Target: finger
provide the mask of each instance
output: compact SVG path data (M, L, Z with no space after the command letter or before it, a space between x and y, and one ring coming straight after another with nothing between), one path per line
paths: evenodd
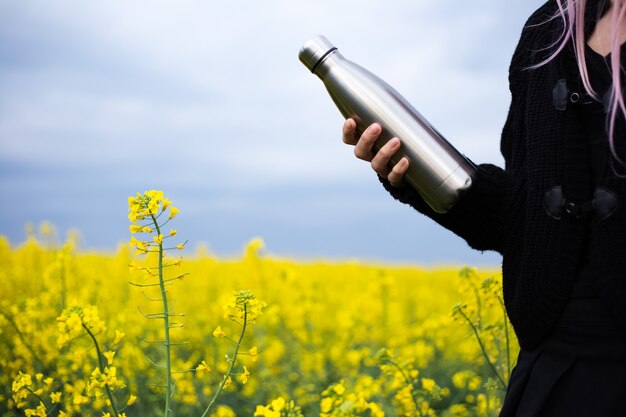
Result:
M377 140L382 130L381 126L375 122L367 128L360 137L357 142L355 146L355 156L360 159L368 161L371 161L374 156L373 146L375 141Z
M380 175L384 177L389 173L389 163L392 157L399 149L401 145L399 138L393 138L380 148L380 149L372 159L371 162L372 169Z
M356 145L358 139L356 136L356 122L352 118L348 118L345 122L342 129L342 139L344 143L352 145Z
M391 170L388 175L387 178L391 185L395 187L400 187L404 186L404 182L403 178L409 167L409 160L407 157L403 157Z

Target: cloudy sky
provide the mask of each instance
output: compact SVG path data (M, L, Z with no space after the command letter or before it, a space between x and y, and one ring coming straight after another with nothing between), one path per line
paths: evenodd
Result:
M181 209L175 228L193 246L203 241L217 255L236 256L251 237L262 236L270 254L301 259L351 259L429 264L448 263L498 265L498 255L471 251L463 241L387 195L366 163L354 158L352 148L340 142L341 118L321 84L296 58L302 44L317 33L327 36L347 58L371 70L396 88L461 151L478 163L490 162L502 165L498 141L510 97L506 82L508 62L527 16L543 2L536 0L436 0L200 1L40 1L8 0L0 2L0 231L16 245L24 239L24 224L50 220L62 236L72 227L81 230L83 249L112 250L128 238L127 197L140 190L161 189Z

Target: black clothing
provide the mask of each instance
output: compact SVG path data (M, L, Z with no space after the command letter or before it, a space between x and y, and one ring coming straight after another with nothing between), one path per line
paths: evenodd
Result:
M522 349L512 375L500 417L617 416L626 416L626 405L622 399L626 389L626 332L615 319L594 287L594 282L603 268L603 260L591 255L592 248L595 244L597 217L588 216L581 221L586 225L583 249L574 285L564 309L547 338L531 350ZM587 153L588 178L586 182L587 198L592 197L594 188L609 174L608 157L609 153L606 129L606 98L612 82L607 60L585 45L585 56L590 83L596 94L596 98L585 93L581 94L577 109L586 138L586 142L576 143L573 152Z
M618 323L612 318L603 302L598 297L587 295L590 289L578 283L564 310L547 340L531 350L521 350L510 380L508 389L500 417L557 417L594 416L603 417L626 416L626 403L623 398L626 387L626 334Z
M589 141L581 119L581 101L575 99L584 93L571 42L547 64L531 69L549 57L554 43L563 30L560 18L551 19L558 11L556 1L552 0L540 7L528 20L512 59L509 71L509 79L512 101L501 139L501 151L505 160L505 169L489 164L479 165L477 175L471 188L448 213L440 214L431 209L412 187L394 188L385 180L381 181L395 198L410 205L466 240L471 247L480 250L495 250L502 254L503 291L506 308L521 347L527 351L536 348L549 336L567 304L586 252L593 261L593 289L626 333L626 189L626 179L616 176L613 169L605 169L593 183L588 152ZM558 186L567 200L582 208L591 199L594 185L602 187L617 196L617 210L601 221L591 212L579 218L564 211L560 219L548 215L544 206L546 192ZM619 120L614 136L618 154L626 156L626 136L623 120ZM590 5L598 16L605 2L589 0ZM625 167L615 163L613 168L619 173L626 172ZM558 101L558 92L567 92L564 100ZM608 145L602 145L604 154L608 155ZM622 64L626 62L623 51Z
M435 213L411 187L394 188L384 179L383 184L395 198L410 205L465 239L471 247L481 250L496 250L502 254L503 289L505 305L522 349L510 380L500 417L617 416L626 416L623 396L626 391L626 204L626 166L613 161L608 144L606 104L612 81L606 59L586 46L585 56L590 82L598 100L585 92L572 42L568 43L555 58L540 66L553 52L563 28L556 1L551 0L538 9L528 20L510 64L509 79L512 101L502 134L501 150L505 160L505 170L490 164L479 165L473 186L447 214ZM607 10L608 0L587 0L584 32L589 36L600 16ZM626 159L626 132L624 120L620 114L613 137L617 154ZM622 68L626 67L626 48L621 48Z

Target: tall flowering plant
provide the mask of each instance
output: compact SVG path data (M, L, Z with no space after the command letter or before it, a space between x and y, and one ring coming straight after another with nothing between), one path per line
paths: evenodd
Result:
M169 416L172 409L170 404L174 390L171 351L172 342L170 335L170 329L182 326L172 320L178 315L172 311L166 288L170 285L183 278L185 274L165 278L164 268L180 265L180 260L172 261L166 260L165 255L167 250L182 250L187 242L174 245L165 245L168 239L176 236L176 230L171 228L165 236L165 227L179 212L169 199L165 198L162 191L151 190L128 197L128 217L131 223L130 227L131 237L130 245L136 248L136 255L143 255L153 253L157 255L157 266L140 266L136 264L131 264L131 269L144 272L144 281L140 283L131 282L132 285L145 289L154 288L159 289L162 311L143 315L149 319L159 319L163 321L164 338L161 343L164 349L164 356L165 364L161 365L165 370L165 401L164 416Z
M173 342L170 334L171 328L182 327L181 323L172 320L183 315L174 313L166 288L182 278L187 274L165 274L165 269L180 266L180 259L171 260L165 256L167 251L183 249L186 243L168 244L168 240L178 234L174 228L165 234L165 227L179 212L169 199L165 198L162 191L151 190L128 198L131 239L130 245L136 248L136 255L156 255L156 266L148 262L143 265L135 263L131 264L131 270L143 273L144 280L140 282L131 282L131 284L144 290L155 289L159 291L160 297L155 299L161 302L161 311L143 315L149 319L163 320L163 340L151 342L163 344L164 363L149 359L157 367L165 369L165 400L164 417L172 415L172 398L174 391L173 374L180 371L172 371L172 354L171 347L179 343ZM217 375L204 360L193 371L200 375L210 374L219 381L217 388L208 405L203 412L202 417L208 416L220 393L232 383L232 376L238 376L239 383L244 384L248 381L250 373L245 365L240 371L236 366L238 355L248 355L255 361L259 350L254 346L245 353L240 352L245 332L249 325L253 324L265 306L264 302L258 300L250 290L237 291L225 307L224 317L238 324L242 328L234 340L228 337L219 325L213 332L215 338L224 338L233 344L233 352L225 357L229 367L224 375Z

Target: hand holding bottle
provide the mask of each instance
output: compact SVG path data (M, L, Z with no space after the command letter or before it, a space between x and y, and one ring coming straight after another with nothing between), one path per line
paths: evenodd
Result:
M322 80L329 94L343 116L353 120L348 124L347 143L356 144L356 156L372 162L373 169L381 175L391 180L394 185L402 185L401 177L416 190L435 211L442 213L448 211L471 185L475 169L472 163L461 154L422 116L405 99L383 80L356 64L344 58L326 38L319 36L312 39L303 46L299 54L299 59L308 69ZM377 123L381 130L359 135ZM395 167L400 161L407 161L397 168L385 168L383 160ZM373 149L386 149L378 156L374 156ZM372 149L370 141L373 134L377 137ZM403 143L397 144L399 137ZM385 148L388 142L392 143Z
M342 138L344 143L355 146L354 152L356 157L362 160L370 162L373 170L381 177L387 179L392 186L397 187L402 187L405 185L404 176L409 167L409 159L405 156L401 158L397 164L390 168L390 163L391 159L401 147L401 143L399 139L394 137L387 142L376 152L374 148L374 143L378 138L383 130L379 124L375 123L369 126L360 137L357 137L356 127L356 123L352 118L348 118L343 126L342 133Z

